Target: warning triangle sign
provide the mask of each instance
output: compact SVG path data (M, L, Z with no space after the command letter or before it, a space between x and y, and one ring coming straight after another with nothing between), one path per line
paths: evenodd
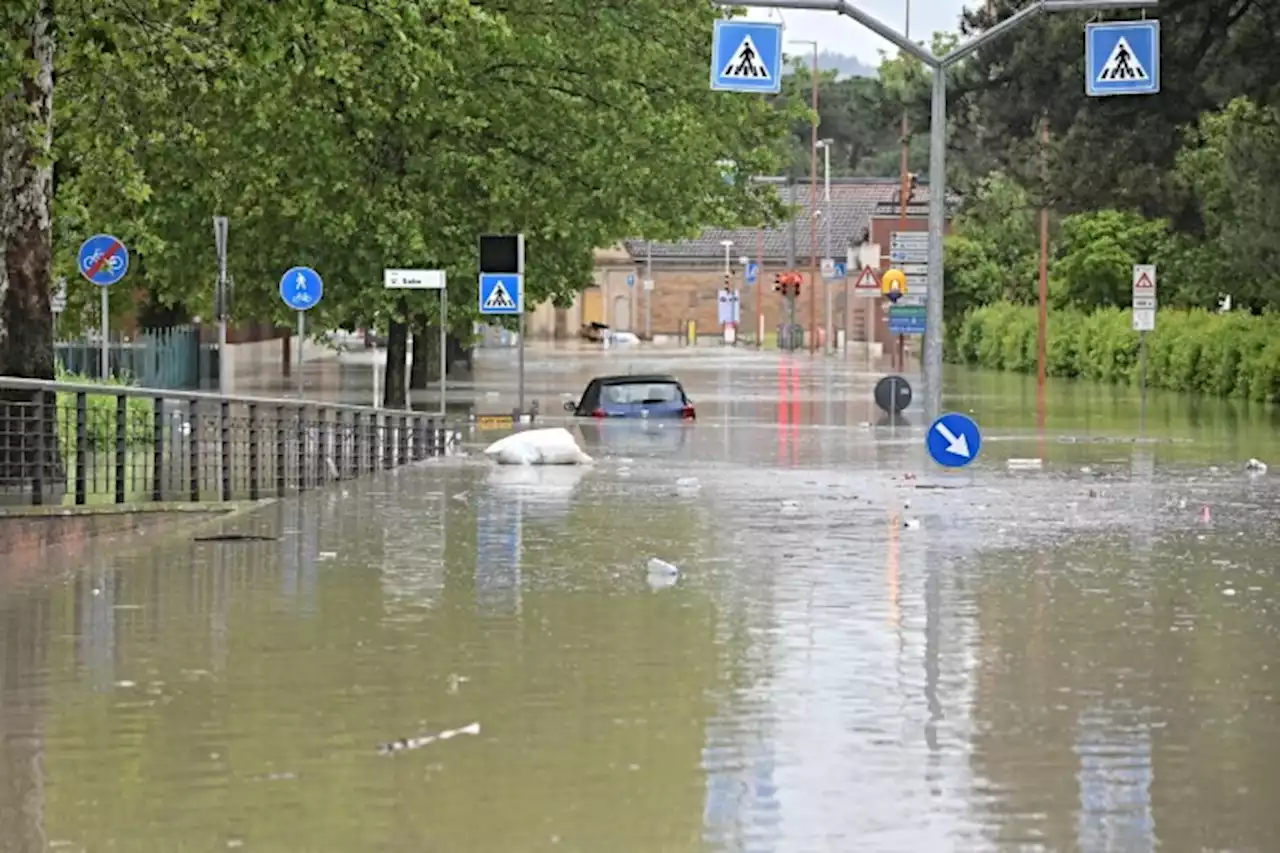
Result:
M740 44L722 70L720 77L727 79L749 79L767 81L772 80L768 69L762 60L754 42L750 35L745 35Z
M1138 279L1134 282L1133 287L1136 289L1151 289L1154 285L1150 278L1145 271L1140 273Z
M483 308L487 310L506 309L513 309L517 307L509 292L503 283L499 281L494 286L489 295L483 304Z
M864 267L854 286L854 290L863 290L879 292L881 285L871 267Z
M1149 79L1148 73L1133 52L1126 38L1119 38L1108 59L1098 75L1098 82L1134 81L1145 81Z

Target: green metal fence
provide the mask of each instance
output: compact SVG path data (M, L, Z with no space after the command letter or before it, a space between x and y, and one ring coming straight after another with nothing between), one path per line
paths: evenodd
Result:
M143 330L128 341L117 337L108 342L109 377L124 378L143 387L173 390L196 390L217 385L217 360L216 344L201 345L199 335L199 328L192 326ZM58 342L55 346L56 357L66 372L90 379L103 379L101 367L101 340L85 339Z

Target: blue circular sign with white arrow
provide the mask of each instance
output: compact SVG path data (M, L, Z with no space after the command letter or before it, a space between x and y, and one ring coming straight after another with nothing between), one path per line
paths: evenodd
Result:
M101 287L108 287L120 281L126 275L129 265L129 254L122 241L110 235L98 234L89 238L81 245L78 255L78 266L82 275L92 283Z
M308 267L299 266L289 269L282 277L280 284L280 294L282 299L289 308L298 311L305 311L316 306L321 301L323 294L323 281L316 271Z
M951 468L961 468L967 466L976 459L980 452L982 441L978 425L971 417L958 413L946 413L937 418L930 427L926 437L926 447L933 460L941 466Z

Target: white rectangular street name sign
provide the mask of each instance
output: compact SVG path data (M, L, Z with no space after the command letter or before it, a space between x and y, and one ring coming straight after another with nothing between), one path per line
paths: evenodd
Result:
M446 288L446 275L444 270L438 270L384 269L384 289L414 289L441 290Z
M1155 265L1143 264L1134 264L1132 272L1132 306L1133 310L1132 327L1135 331L1145 332L1154 331L1157 306L1157 271Z
M904 247L922 245L927 246L929 236L927 232L915 232L891 232L891 247Z

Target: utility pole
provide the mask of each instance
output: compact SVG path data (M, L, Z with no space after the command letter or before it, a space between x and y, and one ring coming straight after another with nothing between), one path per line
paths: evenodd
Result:
M832 221L834 217L831 204L830 185L830 152L834 139L823 139L818 142L824 153L824 190L823 213L824 235L824 261L834 261L832 254L831 235ZM826 353L830 355L834 353L834 320L833 293L834 277L824 280Z
M1037 420L1042 439L1045 426L1045 388L1047 369L1047 276L1049 233L1048 185L1049 173L1049 121L1046 109L1041 121L1041 161L1042 181L1040 219L1039 295L1037 347L1038 353L1037 378Z
M818 280L817 234L815 218L817 211L817 159L818 137L818 42L814 40L791 40L795 44L803 44L812 46L811 91L811 137L808 222L810 233L810 252L809 299L810 315L808 328L810 356L816 355L818 333L816 291Z

